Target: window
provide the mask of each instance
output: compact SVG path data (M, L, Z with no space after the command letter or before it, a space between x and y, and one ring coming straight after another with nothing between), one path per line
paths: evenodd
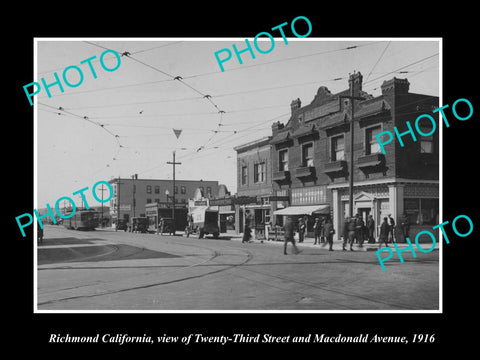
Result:
M178 194L178 186L175 186L174 189L174 194Z
M342 135L340 136L332 137L331 142L331 161L334 161L345 160L344 153L345 144L344 141L344 136Z
M159 194L160 192L160 186L155 186L154 190L155 194Z
M284 149L279 151L279 171L288 171L288 149Z
M186 187L185 186L181 186L181 194L186 194Z
M439 200L430 198L404 198L404 211L408 218L410 225L431 225L438 224L439 204Z
M153 201L152 200L151 198L147 198L146 201L147 204L149 204Z
M269 209L265 209L265 215L264 213L265 219L265 223L267 224L271 222L270 210Z
M264 162L260 163L254 164L254 183L258 183L265 182L265 163Z
M147 185L146 188L146 192L149 194L153 193L152 192L152 186L151 185Z
M378 153L382 152L381 151L379 144L375 136L381 132L381 126L374 126L376 127L367 128L365 134L366 132L366 141L365 139L366 149L365 154L368 155Z
M241 185L245 185L247 184L248 174L248 170L247 166L242 166L241 171Z
M160 199L156 198L155 201L155 203L158 203L156 204L160 203Z
M185 204L186 203L186 199L184 198L182 198L181 201L181 203Z
M433 154L434 150L433 141L433 133L432 135L426 136L421 136L420 145L420 153L424 153ZM421 129L422 134L423 133L427 133L431 132L432 129Z
M207 195L211 195L212 194L211 187L207 187Z
M305 167L310 167L314 166L313 163L313 143L302 144L302 166Z

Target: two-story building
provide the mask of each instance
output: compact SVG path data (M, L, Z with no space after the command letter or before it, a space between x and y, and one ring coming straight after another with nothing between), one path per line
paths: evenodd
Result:
M361 73L350 74L348 89L333 95L325 86L320 87L311 103L303 107L299 98L291 102L291 117L286 124L274 123L272 127L272 192L284 191L290 194L290 209L279 211L275 214L306 213L312 216L331 213L337 237L341 234L342 224L349 211L349 178L353 175L353 214L360 213L365 219L372 214L377 227L388 213L396 220L403 214L407 215L412 225L411 235L438 222L439 204L439 142L438 131L427 137L417 136L416 143L409 135L403 136L404 148L396 140L385 146L386 155L382 153L375 135L383 131L393 131L396 126L400 134L408 130L406 120L413 124L418 116L427 113L433 116L431 111L438 106L439 97L410 93L408 80L394 78L383 83L381 87L382 94L375 97L363 91ZM350 126L352 115L351 95L363 98L354 102L353 133L353 150L350 144ZM423 133L428 133L433 125L428 120L418 122ZM353 151L353 174L350 173L350 156Z

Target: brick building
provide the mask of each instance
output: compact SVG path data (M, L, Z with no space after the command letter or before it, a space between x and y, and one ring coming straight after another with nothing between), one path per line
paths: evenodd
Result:
M270 137L265 137L233 148L237 153L237 195L235 201L235 223L239 224L237 232L243 232L245 219L249 217L252 227L257 229L258 232L264 231L265 224L271 221L271 214L272 210L270 200L272 193L272 187L271 168L272 170Z
M355 73L349 76L349 88L334 95L324 86L320 87L311 103L302 107L300 98L291 102L291 118L286 124L276 123L272 124L272 192L289 194L291 208L307 207L308 212L321 214L330 213L333 218L337 238L341 233L342 223L349 210L349 178L351 102L346 96L361 97L365 100L354 100L354 196L353 213L359 213L365 218L372 214L378 228L382 218L390 214L396 220L405 213L413 225L411 235L438 222L439 201L439 143L438 130L428 137L417 136L416 142L408 135L403 136L404 148L396 140L385 146L386 155L382 154L375 135L383 131L392 131L395 125L400 133L407 131L406 120L413 124L418 116L427 113L432 115L432 110L438 106L439 97L410 93L408 80L394 78L383 83L381 87L382 94L375 97L362 91L362 73ZM419 123L423 133L428 133L433 125L427 120Z
M146 214L146 204L154 203L158 203L160 207L170 208L172 205L172 200L173 192L175 192L175 198L176 208L181 207L187 207L188 200L193 197L196 189L200 188L206 197L212 197L218 195L219 185L218 181L188 180L175 180L175 189L172 189L173 185L172 180L160 179L117 178L108 181L113 186L114 194L110 202L110 213L112 220L117 219L118 210L120 210L120 217L129 222L132 217L144 217ZM166 190L170 193L167 198Z

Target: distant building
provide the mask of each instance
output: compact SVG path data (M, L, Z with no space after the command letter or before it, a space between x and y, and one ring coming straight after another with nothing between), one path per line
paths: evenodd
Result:
M110 202L110 213L113 223L118 217L118 211L120 211L120 218L129 222L132 217L146 217L146 204L153 203L158 203L159 207L172 208L173 195L175 195L175 208L187 207L188 201L192 197L198 187L206 197L212 197L217 195L219 190L219 185L218 181L191 180L175 180L175 189L172 188L173 184L172 180L164 179L115 178L109 181L113 188L114 194ZM169 194L166 194L167 189Z

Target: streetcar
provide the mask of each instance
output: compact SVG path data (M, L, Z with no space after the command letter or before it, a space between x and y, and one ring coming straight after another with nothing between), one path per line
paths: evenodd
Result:
M79 229L86 230L93 230L98 227L100 222L99 217L99 212L90 210L81 210L76 212L73 216L67 219L63 219L63 224L65 228L79 230Z

